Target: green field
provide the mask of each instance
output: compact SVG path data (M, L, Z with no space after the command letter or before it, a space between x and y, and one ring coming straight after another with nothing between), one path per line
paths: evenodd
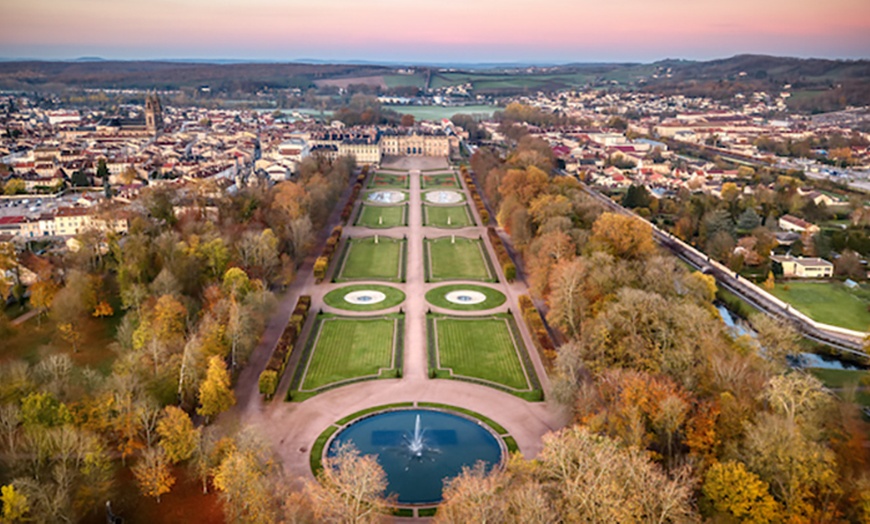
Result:
M870 388L861 384L862 379L866 380L870 375L870 371L864 370L851 370L832 369L812 368L807 370L822 381L826 387L836 390L841 390L837 392L841 397L847 392L844 390L855 386L855 400L857 404L864 406L870 406Z
M485 317L461 318L429 315L430 339L430 372L439 378L456 378L482 382L511 392L527 398L534 396L534 391L540 388L522 343L515 334L510 315L505 314Z
M481 105L448 107L436 106L384 105L382 109L389 109L395 111L400 114L412 114L417 121L427 120L436 121L451 117L457 114L464 114L486 118L490 118L496 110L501 110L498 106Z
M466 205L454 206L438 206L423 204L423 225L441 228L459 228L473 226L474 224L470 211Z
M386 228L407 226L407 205L390 206L382 205L362 204L355 225L373 228Z
M400 175L378 172L377 171L370 180L367 187L371 189L409 189L409 177L406 175Z
M424 243L426 259L427 281L433 282L451 280L476 280L489 282L496 281L489 259L485 252L485 248L481 240L455 237L455 244L449 236L433 239L425 239Z
M455 175L451 173L429 174L423 173L421 180L421 185L422 189L445 188L455 188L459 190L460 186Z
M355 280L383 280L393 282L400 282L404 280L405 241L401 239L395 239L381 236L377 237L353 238L348 240L342 258L336 282Z
M353 285L344 286L329 292L324 297L324 302L331 307L352 311L374 311L393 307L404 301L405 295L402 291L396 288L389 286L373 284L357 284ZM386 297L383 301L371 304L362 304L352 303L345 300L345 295L355 291L375 291L383 293Z
M506 300L505 295L497 290L483 286L464 284L452 284L435 288L427 292L425 297L428 302L438 307L460 311L480 311L494 308L503 304ZM484 301L476 304L465 304L450 302L445 297L448 293L462 290L475 291L483 294L487 297Z
M366 378L393 378L397 376L398 363L395 357L403 350L396 342L396 335L402 324L400 315L371 318L353 318L321 315L312 336L314 337L300 363L298 377L294 388L301 393L309 393L347 381ZM292 398L302 400L294 393Z
M859 331L867 331L870 327L870 312L867 307L870 303L870 291L863 287L853 290L847 288L839 282L799 282L791 281L786 284L789 288L786 292L783 284L777 284L775 289L770 292L781 300L787 302L806 315L819 322Z

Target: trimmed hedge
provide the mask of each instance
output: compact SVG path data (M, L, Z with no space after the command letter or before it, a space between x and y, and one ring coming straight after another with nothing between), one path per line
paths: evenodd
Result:
M544 323L543 318L531 299L528 295L519 295L518 300L519 306L523 317L530 331L531 337L547 369L552 369L557 355L555 346Z
M311 296L303 295L298 299L289 321L278 342L264 371L260 374L259 381L260 393L269 398L273 396L277 388L295 344L309 314L311 302Z
M325 278L330 263L340 242L343 230L342 225L336 225L333 229L331 234L324 246L321 256L316 259L313 268L313 273L317 283L320 283Z
M461 165L460 170L461 174L464 181L480 216L483 225L487 225L490 220L490 215L477 189L477 186L469 172L466 165Z
M516 279L517 273L516 267L511 258L501 238L493 227L487 227L487 233L496 255L504 273L506 280L510 282Z

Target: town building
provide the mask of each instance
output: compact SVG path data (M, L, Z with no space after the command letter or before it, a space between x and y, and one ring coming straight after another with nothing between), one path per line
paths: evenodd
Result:
M783 277L812 278L829 278L833 276L833 264L821 258L810 258L774 255L769 258L782 268Z

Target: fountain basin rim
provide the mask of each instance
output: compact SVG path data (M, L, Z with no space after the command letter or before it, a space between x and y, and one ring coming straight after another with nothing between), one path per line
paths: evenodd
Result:
M430 411L443 413L456 416L477 424L491 435L499 446L500 454L500 461L491 467L503 469L506 465L510 453L504 440L505 435L501 435L493 428L482 420L464 413L444 407L431 407L425 406L421 407L413 406L394 406L371 412L364 413L358 417L354 417L342 425L335 424L331 425L337 427L325 442L319 460L321 465L336 437L344 430L356 423L377 415L394 412L409 411ZM414 504L408 503L394 504L394 508L434 508L438 506L440 503L426 503Z

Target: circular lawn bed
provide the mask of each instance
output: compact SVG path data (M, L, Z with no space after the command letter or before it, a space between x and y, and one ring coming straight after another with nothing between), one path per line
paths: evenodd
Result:
M478 311L491 309L502 305L506 300L506 296L499 291L488 287L468 284L454 284L437 287L427 292L425 298L432 305L443 308L460 311ZM485 299L480 300L481 294Z
M405 301L405 294L400 290L390 286L374 284L356 284L342 287L329 292L324 297L324 302L328 305L335 308L352 311L373 311L391 308ZM359 300L368 296L374 297L378 300Z

